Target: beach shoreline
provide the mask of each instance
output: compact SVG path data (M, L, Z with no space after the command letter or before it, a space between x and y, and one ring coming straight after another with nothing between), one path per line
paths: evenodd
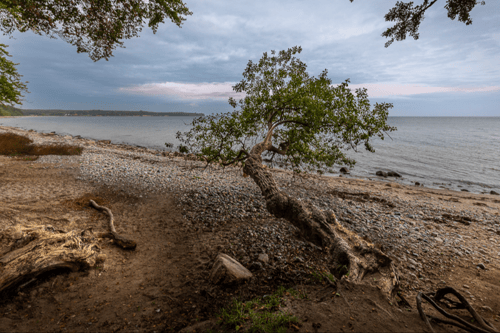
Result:
M259 279L268 280L284 274L292 280L304 281L311 271L328 269L328 263L321 250L299 237L296 229L283 219L277 219L268 213L259 190L249 177L244 178L240 167L219 168L215 166L205 169L203 163L188 155L80 138L0 126L0 132L12 132L30 137L35 144L62 143L85 147L82 156L43 156L32 162L19 161L10 157L0 157L0 177L9 177L8 168L18 168L24 172L49 173L55 175L71 170L68 180L63 181L74 185L49 192L43 182L51 182L52 178L42 179L39 187L30 188L30 183L22 183L23 175L18 182L6 182L2 201L13 205L28 201L73 199L88 192L104 191L113 208L125 211L137 210L136 205L144 205L135 213L119 213L119 229L136 236L151 222L167 229L175 227L197 245L195 252L201 257L204 252L211 255L203 260L203 269L207 269L214 255L221 252L231 255L247 267L254 267L259 254L266 253L270 260L254 273ZM491 318L500 313L500 302L490 297L493 287L500 295L500 283L491 285L490 277L498 276L500 269L500 196L470 193L401 184L394 182L315 175L297 176L286 170L270 169L282 191L301 200L308 200L321 209L332 210L341 224L377 245L393 259L400 276L400 287L408 299L413 299L417 290L432 291L444 282L464 291L463 283L474 288L473 304L492 308ZM27 221L41 215L39 211L11 213L12 218L5 220L10 226ZM162 230L156 237L148 231L147 237L141 238L140 245L151 247L151 239L160 242L159 236L171 240ZM72 223L80 227L89 222L88 212ZM486 268L479 271L476 267L480 263ZM169 202L168 210L159 203ZM71 210L67 210L67 217L75 213ZM48 221L38 218L38 224Z

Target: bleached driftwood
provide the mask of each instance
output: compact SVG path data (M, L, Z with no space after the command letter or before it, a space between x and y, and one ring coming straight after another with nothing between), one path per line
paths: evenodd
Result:
M97 243L97 239L90 230L65 232L48 225L43 226L23 227L16 226L0 231L0 293L19 285L23 282L36 277L46 272L63 268L75 271L88 269L105 260L106 256L100 253L101 250Z

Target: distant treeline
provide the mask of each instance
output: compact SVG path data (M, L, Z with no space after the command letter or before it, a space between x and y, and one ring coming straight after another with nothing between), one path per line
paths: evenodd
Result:
M47 116L190 116L194 117L205 116L201 113L173 112L159 112L137 111L119 111L111 110L113 111L103 110L72 110L50 109L19 109L7 106L0 109L1 115L6 116Z
M10 106L1 106L0 104L0 116L23 116L23 113L18 109L14 107Z

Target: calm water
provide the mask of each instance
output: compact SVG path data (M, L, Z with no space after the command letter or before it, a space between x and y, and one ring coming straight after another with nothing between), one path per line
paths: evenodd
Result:
M377 139L373 143L377 153L370 153L361 148L359 153L348 153L358 161L351 173L351 177L375 179L374 173L378 170L394 170L403 175L402 183L418 181L428 187L444 187L457 190L463 188L476 193L493 190L500 192L500 117L459 117L455 118L445 117L389 117L389 124L398 128L396 132L390 133L392 141L388 136L384 141ZM164 142L179 144L175 137L175 132L188 130L191 117L28 117L24 118L0 118L0 125L31 129L41 132L55 131L60 134L80 135L85 138L108 139L115 143L123 143L161 149L165 149Z

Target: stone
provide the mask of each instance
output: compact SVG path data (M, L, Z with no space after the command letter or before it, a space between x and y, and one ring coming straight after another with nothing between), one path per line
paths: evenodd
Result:
M340 168L339 172L340 170L340 172L345 174L349 173L349 170L347 168L343 167L341 168Z
M477 263L477 267L484 270L485 269L486 269L485 265L483 263L479 263L478 265Z
M416 187L417 186L420 186L420 183L419 182L415 182Z
M492 308L488 306L482 306L481 308L485 311L494 312Z
M465 189L461 189L461 191L465 192L469 192L469 190Z
M491 189L490 194L495 195L500 195L498 192L492 190Z
M258 260L264 263L268 263L269 261L269 256L267 254L263 253L261 253L260 255L259 253Z
M388 176L387 172L381 171L380 170L376 172L376 174L377 176L386 177Z
M99 140L96 142L103 144L110 144L111 142L111 140Z
M463 287L464 288L469 289L469 286L464 284Z
M253 271L258 271L263 269L263 267L262 263L257 261L258 262L253 262L249 267L250 270Z
M393 171L389 171L387 174L388 176L393 177L403 177L398 173Z
M249 270L244 267L237 261L233 258L225 254L221 253L217 256L214 265L210 274L210 279L212 283L217 284L228 284L239 283L244 281L250 279L253 275Z

